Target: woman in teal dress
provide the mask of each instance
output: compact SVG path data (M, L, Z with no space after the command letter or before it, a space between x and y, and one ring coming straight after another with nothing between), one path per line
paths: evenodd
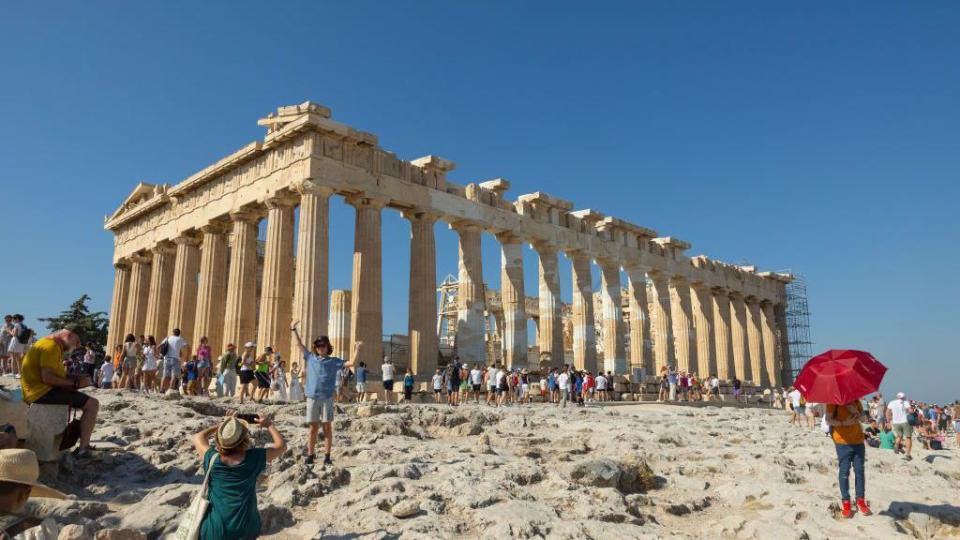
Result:
M211 467L208 489L209 508L201 526L200 540L244 540L257 538L260 534L261 522L258 510L256 491L256 482L268 462L278 458L287 448L282 436L266 415L257 415L256 425L268 430L272 438L272 446L264 448L251 448L252 442L249 426L232 413L220 424L194 435L193 443L202 460L204 473ZM210 437L215 438L215 446L210 445Z

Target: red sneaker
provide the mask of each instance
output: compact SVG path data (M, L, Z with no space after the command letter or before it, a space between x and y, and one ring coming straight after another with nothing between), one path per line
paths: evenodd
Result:
M872 512L868 504L864 498L857 498L857 507L860 514L867 516L872 515Z
M853 512L851 508L851 504L849 500L842 500L842 508L841 515L843 518L848 519L853 517Z

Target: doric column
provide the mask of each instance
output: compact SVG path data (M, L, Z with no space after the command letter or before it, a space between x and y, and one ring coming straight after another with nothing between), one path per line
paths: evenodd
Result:
M224 350L225 302L227 287L227 261L228 253L226 228L222 225L209 224L201 228L202 238L195 326L192 334L198 344L200 337L206 337L215 356ZM233 343L238 347L242 347L243 343Z
M436 370L439 350L437 331L437 297L435 225L438 216L421 210L407 210L403 214L411 223L409 291L408 295L408 332L411 369L419 379L429 379Z
M751 367L749 357L749 349L747 343L747 321L746 308L743 295L735 291L730 293L731 319L731 336L735 373L736 377L742 381L752 380Z
M120 261L114 264L115 276L108 331L108 339L106 345L106 354L112 355L115 347L123 341L126 315L131 272L130 265L127 261Z
M501 294L505 325L503 339L504 362L508 368L522 368L527 366L527 321L525 307L525 291L524 284L522 243L520 238L508 233L504 233L496 235L501 244Z
M562 304L560 296L560 282L558 268L558 256L556 248L550 245L542 243L538 243L534 246L537 251L539 261L538 265L539 269L538 310L539 314L538 333L538 342L540 354L546 353L550 355L552 368L562 366L564 362L564 352L562 318Z
M692 326L692 309L690 295L690 288L686 280L680 277L675 277L670 280L671 312L673 320L674 345L677 362L677 370L683 372L691 371L697 364L697 353L694 341L694 334Z
M776 332L779 352L778 356L781 366L781 385L784 386L792 384L794 380L794 376L791 355L791 345L787 327L787 306L783 301L774 305L774 315Z
M304 339L314 340L327 330L328 318L329 260L329 199L332 194L332 189L317 184L311 180L306 180L295 186L300 195L299 222L295 273L293 318L300 322L300 331ZM337 348L337 354L346 359L350 351Z
M603 369L618 375L627 373L624 324L621 300L620 266L616 262L608 261L600 261L601 275L601 294L603 315L604 364Z
M766 300L760 303L761 316L762 336L766 372L769 378L768 384L778 389L781 385L781 375L782 367L779 360L777 352L775 319L774 310L772 302Z
M183 335L189 344L198 344L201 336L193 334L195 327L195 320L198 291L198 280L200 252L199 247L200 241L192 236L181 236L174 239L176 246L176 256L172 282L172 290L168 325L169 329L180 328Z
M289 360L291 356L291 334L290 327L292 316L294 257L293 245L294 229L294 206L297 199L287 196L267 198L267 227L260 302L257 343L262 347L270 346L284 358Z
M675 362L671 314L671 303L669 285L669 278L661 272L655 271L649 273L653 285L652 290L653 296L652 329L656 374L665 366L671 365Z
M227 286L223 341L235 344L239 350L247 342L255 339L257 297L257 225L261 216L252 212L234 212L229 215L233 223L229 272ZM257 344L262 346L267 344Z
M591 268L591 260L589 256L579 252L572 252L570 256L572 263L573 301L572 307L574 366L578 369L583 369L593 372L597 371L596 340L593 303Z
M382 364L382 270L381 231L381 210L385 205L385 201L361 195L348 197L347 202L356 208L353 264L351 318L351 343L363 341L358 360L364 362L374 373L379 372Z
M655 375L649 315L649 311L645 269L640 267L632 267L626 269L629 282L628 294L630 313L630 362L631 368L643 368L646 376L651 376Z
M457 223L453 227L458 234L459 241L458 286L458 315L456 341L457 352L463 362L485 364L486 353L484 312L485 308L485 295L482 274L481 243L481 230L473 224Z
M752 377L752 382L765 387L769 385L769 378L764 364L762 335L759 302L757 298L750 296L745 299L747 307L747 331L750 361Z
M150 283L146 316L144 327L144 335L154 335L158 342L173 329L168 327L173 277L175 251L171 245L164 243L151 249L152 258Z
M694 327L696 335L697 373L701 378L706 377L716 372L716 358L714 344L713 312L714 308L710 289L701 283L692 283L691 288L691 301Z
M151 265L149 256L135 255L130 258L131 263L130 280L124 332L128 334L140 335L144 333L147 313L147 307L150 288Z
M720 288L712 289L714 331L716 359L716 375L723 380L731 380L736 372L734 364L734 358L731 335L731 309L729 293L724 289Z
M349 361L352 352L351 343L351 295L350 291L339 290L335 289L330 293L330 312L328 336L334 349L334 354L343 359ZM318 332L317 337L324 332ZM299 363L303 363L302 358Z

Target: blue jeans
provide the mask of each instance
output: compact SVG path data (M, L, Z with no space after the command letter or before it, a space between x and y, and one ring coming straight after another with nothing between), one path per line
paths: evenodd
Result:
M847 445L835 444L837 454L839 462L839 484L842 500L850 500L849 487L849 473L851 465L853 465L855 476L855 489L857 498L861 498L865 497L865 473L864 469L865 455L865 445L862 443L855 445Z

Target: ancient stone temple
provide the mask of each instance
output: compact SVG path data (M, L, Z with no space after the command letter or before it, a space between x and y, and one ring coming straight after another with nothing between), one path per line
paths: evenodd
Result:
M459 253L440 253L440 257L458 256L455 348L462 361L487 362L488 297L482 279L481 236L492 233L502 245L497 331L502 361L512 367L528 365L528 297L535 293L538 356L554 366L568 363L591 370L654 374L661 366L778 386L785 370L785 286L791 276L685 255L691 244L591 209L574 210L572 203L540 191L508 199L509 181L500 179L459 185L446 178L454 163L432 155L406 162L378 145L377 136L332 120L329 109L309 102L282 108L258 122L268 130L264 140L253 142L175 185L140 184L104 224L115 236L115 276L108 347L110 351L128 333L164 336L178 326L191 344L205 335L216 353L227 343L271 345L289 359L291 350L290 321L300 319L304 337L330 333L344 346L362 339L361 359L378 371L383 352L381 213L386 207L398 210L411 223L407 361L420 378L431 375L439 357L435 222L444 221L459 235ZM352 288L331 298L328 282L328 205L341 199L356 209ZM539 283L524 283L522 244L530 244L539 257ZM570 348L565 347L562 287L573 291L569 308ZM572 266L572 283L560 284L558 268L563 254ZM599 266L600 290L593 291L592 265ZM258 243L259 221L266 220L266 242Z

